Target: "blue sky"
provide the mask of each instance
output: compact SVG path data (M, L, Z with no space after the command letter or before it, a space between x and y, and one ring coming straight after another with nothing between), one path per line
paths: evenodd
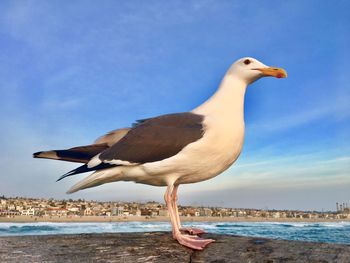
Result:
M88 144L102 134L115 128L129 126L134 120L172 112L179 112L191 110L210 96L216 89L227 68L239 57L252 56L267 64L286 68L289 74L287 79L262 79L248 88L245 107L246 135L244 149L239 160L225 173L210 181L180 187L180 203L241 207L303 209L334 209L336 202L350 202L350 87L348 78L350 69L350 19L348 12L350 5L348 1L271 1L267 4L260 1L187 1L0 1L0 121L2 125L0 140L1 153L0 194L38 197L79 198L106 200L162 200L163 189L129 183L115 183L87 190L68 196L64 192L84 175L55 183L56 178L77 165L69 163L32 159L31 152Z

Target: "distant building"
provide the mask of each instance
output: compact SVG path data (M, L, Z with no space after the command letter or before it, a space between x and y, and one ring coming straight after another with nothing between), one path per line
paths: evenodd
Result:
M139 209L138 208L135 212L135 216L141 216L141 210Z
M124 206L115 206L117 207L113 207L111 212L112 216L123 216L124 212Z
M92 211L90 207L86 207L84 211L84 216L91 216L92 215Z
M154 210L152 210L150 215L151 217L155 217L158 216L158 211Z
M67 216L67 215L69 211L68 210L64 208L55 207L51 207L46 210L46 215L53 216Z
M3 210L4 211L0 211L0 216L16 216L21 215L21 213L17 211Z
M17 210L16 209L15 205L13 204L9 204L7 208L9 209L7 210L13 211Z
M212 210L208 208L203 208L199 210L199 216L209 217L212 216Z
M38 211L37 211L33 208L29 208L31 209L23 210L21 211L21 215L28 216L34 216L36 215Z
M15 210L18 211L22 212L20 211L24 210L24 207L20 205L17 205Z
M159 209L158 214L160 216L169 216L168 210L166 209Z
M151 214L152 210L145 208L141 208L141 215L144 216L151 216Z
M67 209L67 210L73 214L78 214L80 211L79 207L71 207Z
M274 212L272 215L273 218L280 218L280 213L278 212Z

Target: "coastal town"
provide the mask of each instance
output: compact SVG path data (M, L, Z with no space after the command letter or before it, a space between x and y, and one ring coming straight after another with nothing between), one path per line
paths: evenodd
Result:
M17 197L13 198L2 196L0 199L0 218L9 218L19 216L44 218L57 217L70 217L68 218L96 216L105 217L119 217L123 218L134 217L146 218L168 217L168 212L164 204L152 201L144 203L128 202L110 202L88 201L80 199L76 200L69 199L67 200L41 199ZM179 213L181 217L196 218L239 218L244 219L255 218L278 219L298 219L331 220L343 220L350 219L350 209L347 203L336 203L336 210L324 212L314 211L280 210L269 210L238 208L212 207L207 207L179 206Z

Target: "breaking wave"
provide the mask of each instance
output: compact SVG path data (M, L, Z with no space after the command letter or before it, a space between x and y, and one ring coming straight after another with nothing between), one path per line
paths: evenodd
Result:
M310 223L252 222L184 222L183 226L191 226L204 229L206 232L219 234L238 235L245 236L264 237L278 239L297 240L332 243L350 244L350 222L328 222ZM63 223L38 222L34 223L0 223L0 236L44 235L71 234L96 233L140 232L161 231L171 231L170 223L166 222L121 222L99 223Z

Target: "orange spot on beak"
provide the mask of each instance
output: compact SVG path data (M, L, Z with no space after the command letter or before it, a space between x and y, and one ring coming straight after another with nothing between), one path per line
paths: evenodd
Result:
M254 70L259 70L262 74L264 76L269 76L279 78L285 78L287 77L287 73L284 69L280 68L268 67L266 68L257 68Z

